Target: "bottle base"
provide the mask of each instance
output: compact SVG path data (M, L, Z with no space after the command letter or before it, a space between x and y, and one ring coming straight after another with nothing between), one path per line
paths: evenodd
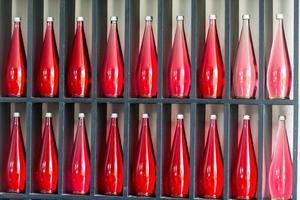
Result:
M255 97L253 96L235 96L232 98L237 99L255 99Z
M269 95L268 99L271 100L289 100L289 97L270 97Z
M18 189L8 189L8 192L11 193L21 193L24 192Z
M103 194L113 196L117 196L121 195L121 193L115 192L106 192Z
M56 192L52 190L51 190L40 190L40 193L47 194L52 194Z
M88 194L88 192L80 191L72 191L73 194L83 195Z

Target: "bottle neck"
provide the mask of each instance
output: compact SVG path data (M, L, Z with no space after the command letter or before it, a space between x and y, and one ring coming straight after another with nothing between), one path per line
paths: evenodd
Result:
M250 126L250 120L248 119L244 119L243 122L243 128L247 128L247 130Z
M14 22L14 29L19 29L21 27L21 23L19 22Z
M76 30L82 30L83 28L83 21L77 21L76 24Z
M279 130L286 129L285 122L285 120L279 120L278 127ZM283 131L278 131L281 132L283 133Z
M19 126L20 122L20 117L13 117L13 125L15 126Z
M52 122L52 118L50 117L45 117L45 124L46 126L50 126Z
M250 25L250 20L248 19L243 19L242 29L242 33L247 32L245 33L249 33Z
M210 127L211 129L216 127L216 119L210 119Z
M216 26L216 20L214 19L209 19L209 28L212 29L210 28L215 28Z
M117 118L111 118L111 125L109 126L113 127L117 127L118 123L118 122Z

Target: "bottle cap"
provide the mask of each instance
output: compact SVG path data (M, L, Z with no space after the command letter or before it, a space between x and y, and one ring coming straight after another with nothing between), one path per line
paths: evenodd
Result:
M210 14L209 17L210 20L216 20L216 15L214 14Z
M21 18L19 17L14 17L14 22L21 22Z
M182 114L177 114L177 119L184 119L184 115Z
M84 21L84 20L83 16L77 16L76 19L76 21Z
M251 16L249 15L251 14L243 14L242 17L243 20L249 20Z
M143 113L142 116L143 119L148 119L149 117L150 116L146 113Z
M54 18L53 20L53 17L49 17L51 16L47 17L47 20L45 21L49 22L53 22Z
M284 19L284 17L283 13L277 13L276 15L276 19Z
M46 114L45 112L45 117L52 117L52 113L48 112Z
M246 120L250 120L251 116L250 118L250 115L244 115L243 119Z
M112 24L113 23L117 23L118 19L118 17L116 16L111 16L110 20Z
M80 118L84 118L85 116L85 114L83 113L79 113L78 116Z
M218 117L214 114L210 115L210 117L211 120L216 120L217 118Z
M179 21L183 21L184 20L184 16L178 15L180 16L176 16L176 20Z
M145 21L152 21L153 20L153 16L146 16L145 19Z
M286 116L284 115L279 115L279 120L282 121L286 120Z
M13 115L13 117L20 117L20 113L18 112L14 112Z
M111 118L118 118L118 114L116 113L112 113L111 116Z

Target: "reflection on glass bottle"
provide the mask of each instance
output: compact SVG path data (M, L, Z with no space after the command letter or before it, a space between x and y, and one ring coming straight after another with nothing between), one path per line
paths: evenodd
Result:
M121 144L118 125L118 113L112 113L111 120L109 128L108 139L105 150L105 155L104 162L102 168L100 172L100 177L99 181L100 185L100 192L104 194L113 195L122 195L123 179L123 157Z
M173 47L171 51L171 55L169 64L168 69L168 81L169 93L171 97L177 97L181 98L188 97L189 95L191 83L191 69L188 52L184 28L184 22L183 24L184 16L176 16L177 24L176 30L174 38Z
M246 114L243 118L243 126L240 138L238 150L236 158L234 161L231 176L231 195L233 198L250 199L255 198L257 187L257 177L258 175L257 170L257 166L254 148L253 145L252 136L250 126L250 116Z
M190 178L189 165L189 157L185 134L183 119L183 115L178 113L177 118L177 123L173 141L171 153L171 159L169 164L168 179L169 185L168 192L169 190L169 195L173 197L188 197L189 191L189 182Z
M284 99L289 98L291 88L292 80L292 75L290 62L288 52L285 36L283 24L283 14L276 14L276 30L272 45L270 56L267 69L267 88L270 99Z
M58 166L57 151L55 141L52 124L52 113L46 113L45 115L45 119L43 128L42 139L42 145L39 154L39 158L38 165L35 171L35 175L37 186L37 190L42 193L55 193L57 188L58 174Z
M198 184L198 190L201 196L208 198L222 198L223 182L223 161L218 134L217 125L216 115L210 115L210 125L209 129L205 148L204 152L204 156L202 161L200 164L200 170L198 174L199 175Z
M101 68L100 78L102 90L103 95L106 97L119 97L123 95L124 75L124 66L120 43L118 31L117 24L118 19L117 16L112 16L111 19L111 24L110 31L107 43L107 47L106 50L103 64Z
M272 159L269 171L269 187L270 193L272 198L279 199L290 199L292 196L293 169L289 145L285 125L285 116L279 116L279 120L278 129L275 148L273 151Z
M74 143L73 144L72 156L71 159L69 173L69 178L67 184L71 184L69 188L71 193L78 194L86 194L89 192L90 182L90 156L89 147L84 119L85 117L84 113L79 113L78 118L79 116L78 121L76 134Z
M256 93L257 85L257 78L258 76L257 71L257 67L253 45L250 27L250 15L244 14L242 18L243 19L243 23L236 57L233 68L232 76L233 88L233 96L237 98L254 98Z
M20 121L20 113L16 112L14 113L13 114L13 118L11 126L11 131L9 145L7 161L5 163L4 175L3 179L5 183L5 190L9 192L13 192L17 193L24 192L25 188L26 169L25 152Z
M158 77L157 71L158 69L157 58L155 42L153 34L152 25L152 16L146 16L145 20L146 22L144 34L140 52L138 61L137 70L137 86L138 96L141 97L155 97L157 94L157 75Z
M79 16L76 20L76 31L73 43L73 45L69 62L69 65L67 69L67 81L66 83L68 96L75 97L86 97L89 89L90 81L90 67L89 56L86 41L84 30L84 25L83 21L84 21L83 17Z
M47 23L44 40L42 49L37 77L37 85L38 93L40 96L49 97L53 97L57 95L58 91L58 56L55 39L53 27L53 20L52 16L47 18Z
M224 82L224 70L222 58L218 36L216 25L216 15L209 15L209 27L205 44L203 52L201 65L199 66L198 73L198 96L205 98L221 98L222 94Z
M138 144L137 153L135 156L132 171L132 178L131 176L132 184L132 190L135 195L142 196L152 196L155 191L156 173L156 169L155 158L153 149L150 129L149 124L149 118L148 114L143 114L142 119L141 131L140 132Z
M10 96L14 96L18 97L26 95L25 94L26 71L26 60L23 42L21 28L21 21L20 17L15 17L14 20L14 25L9 52L8 55L5 70L4 80L3 81L4 85L4 89L5 95Z

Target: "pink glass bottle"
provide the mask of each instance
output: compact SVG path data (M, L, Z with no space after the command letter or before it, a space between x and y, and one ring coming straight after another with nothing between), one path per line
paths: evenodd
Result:
M42 144L41 148L39 152L40 153L39 158L38 165L35 171L35 177L37 185L37 190L42 193L55 193L57 189L58 173L58 163L57 152L54 135L53 133L52 120L52 113L46 113L45 118L42 136Z
M216 15L209 15L209 27L205 44L203 52L201 64L198 70L198 96L204 98L221 98L224 84L224 70L222 57L220 47L217 30L216 25Z
M292 81L292 72L288 52L285 36L283 24L283 14L276 14L276 29L273 41L269 60L267 68L267 88L268 94L270 99L288 99L290 93Z
M156 49L155 42L153 34L152 25L152 16L146 16L145 20L146 22L144 34L138 61L137 70L136 75L137 73L137 88L138 96L141 97L155 97L157 94L157 81L158 75L157 73L158 67Z
M41 52L39 67L37 75L37 85L38 93L40 96L47 97L53 97L57 95L58 91L58 56L55 39L53 27L53 18L48 16L44 40Z
M177 24L171 55L170 60L168 68L168 82L169 94L171 97L175 97L180 98L189 97L190 88L191 84L191 69L188 52L184 28L184 22L183 24L184 16L176 16Z
M199 175L198 184L198 191L200 191L200 196L207 198L222 198L223 184L223 163L222 152L220 146L219 138L218 134L217 125L216 115L210 115L210 125L207 138L203 159L200 163L200 170L198 174Z
M257 67L253 45L250 27L250 15L246 14L242 15L243 22L242 29L238 46L238 48L233 68L232 75L232 87L233 97L238 98L255 98L257 87L257 80L258 78Z
M117 16L112 16L111 19L111 24L109 36L108 38L106 51L103 64L101 68L100 79L100 85L102 89L103 96L108 97L119 97L123 95L124 75L124 66L122 54L117 26L117 22L118 20Z
M5 183L5 190L8 192L12 192L17 193L24 192L25 188L26 169L25 152L23 140L21 127L20 120L20 113L14 112L11 127L11 131L9 144L7 161L5 162L4 169L4 175L3 180Z
M134 194L140 196L153 196L155 192L156 172L155 156L153 149L150 129L149 124L149 118L148 114L142 114L142 122L141 129L139 137L137 152L136 156L133 163L131 181L132 179L132 189Z
M292 161L289 146L285 125L285 116L279 116L278 130L277 134L276 143L273 153L272 159L269 171L269 187L270 193L272 198L277 199L291 199L292 197L293 170Z
M168 172L169 176L167 177L169 182L169 186L168 191L169 191L169 195L173 197L188 197L189 193L189 182L190 178L189 165L189 158L188 149L185 136L184 124L183 119L183 115L178 113L177 118L177 123L171 151L171 158L169 162L169 170Z
M123 159L122 150L119 132L117 119L118 117L117 113L112 113L108 136L108 140L106 146L105 157L104 161L103 166L100 172L100 177L99 181L100 185L100 192L104 194L113 195L121 195L123 186Z
M26 71L26 60L25 53L22 36L21 27L21 18L19 17L15 17L14 20L14 24L13 33L12 35L10 47L7 58L6 66L4 70L4 77L3 84L4 82L4 87L3 89L6 96L13 96L17 97L24 96L25 94Z
M243 126L240 138L238 150L237 155L234 161L231 174L231 196L234 198L246 199L250 199L255 198L257 187L257 176L258 176L256 159L253 144L251 131L250 126L250 116L246 114L243 118Z
M66 84L68 96L75 97L83 97L87 96L89 88L90 82L90 67L89 56L86 42L84 30L83 17L79 16L76 20L77 21L75 37L74 38L73 45L69 62L69 65L67 69L67 80Z
M78 121L77 130L74 143L73 144L72 156L71 159L69 173L69 178L66 184L70 184L69 188L70 192L74 193L75 194L86 194L89 192L90 182L90 155L89 148L86 131L84 119L85 117L84 113L79 113L79 117Z

